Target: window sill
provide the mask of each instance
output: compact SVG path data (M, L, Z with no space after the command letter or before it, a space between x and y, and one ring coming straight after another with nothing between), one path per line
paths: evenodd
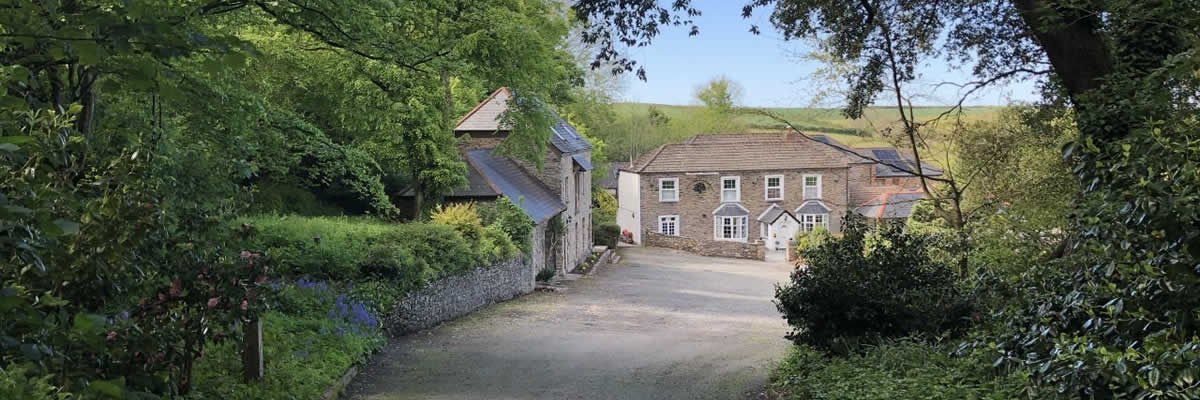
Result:
M680 201L678 200L661 200L660 198L659 202L662 203L677 203Z

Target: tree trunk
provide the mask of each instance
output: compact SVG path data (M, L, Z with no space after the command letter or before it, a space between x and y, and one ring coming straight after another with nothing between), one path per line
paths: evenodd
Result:
M1104 78L1114 71L1114 61L1104 39L1097 30L1098 24L1097 15L1069 15L1057 9L1048 0L1011 0L1035 39L1041 45L1054 69L1056 76L1060 78L1072 102L1077 106L1085 106L1082 95L1101 86Z

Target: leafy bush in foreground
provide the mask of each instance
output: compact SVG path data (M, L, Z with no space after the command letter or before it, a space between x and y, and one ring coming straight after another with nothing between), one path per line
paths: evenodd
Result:
M803 345L796 346L771 372L771 387L785 399L862 400L903 400L908 399L943 400L975 399L980 400L1008 400L1028 397L1023 393L1027 379L1021 373L999 374L986 361L970 357L952 357L947 349L910 341L901 341L871 347L863 353L842 358L829 358L825 354Z
M534 224L531 218L527 216L523 210L504 197L500 198L488 204L477 207L479 213L484 223L490 226L494 225L506 232L514 245L523 252L530 253L532 244L532 235Z
M879 339L923 334L933 336L948 332L959 333L966 328L972 307L960 290L950 269L929 259L925 237L906 233L898 227L890 225L869 226L856 218L847 218L843 238L830 241L801 253L808 263L807 268L798 268L791 274L791 283L776 288L776 304L794 330L787 337L795 342L824 350L851 350L859 344L873 342Z
M385 342L377 314L368 303L347 296L346 292L354 289L318 281L301 279L293 283L274 284L280 308L262 314L264 355L269 364L263 381L251 384L243 383L240 378L241 360L237 342L211 347L197 363L195 399L316 399L351 366L361 361Z

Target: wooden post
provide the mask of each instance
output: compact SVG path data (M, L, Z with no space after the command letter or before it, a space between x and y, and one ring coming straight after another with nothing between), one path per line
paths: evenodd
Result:
M262 328L260 320L257 319L243 324L244 333L242 358L243 364L244 381L248 383L261 380L264 375L264 370L262 338Z

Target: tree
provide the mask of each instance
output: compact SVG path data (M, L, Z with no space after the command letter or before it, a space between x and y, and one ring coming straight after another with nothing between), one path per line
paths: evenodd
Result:
M694 89L693 94L697 101L704 105L713 112L719 114L726 114L732 111L742 99L743 91L741 85L725 76L720 76L710 80L704 84L698 86Z

